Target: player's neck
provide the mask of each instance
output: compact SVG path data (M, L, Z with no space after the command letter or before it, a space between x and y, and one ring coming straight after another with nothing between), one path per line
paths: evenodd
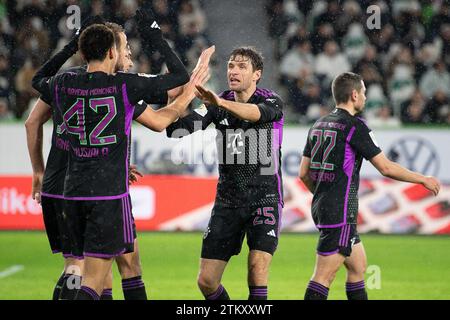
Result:
M347 103L345 104L340 104L335 107L342 109L343 109L350 113L353 117L357 112L354 107L351 103Z
M112 74L113 72L113 68L108 64L104 62L100 61L92 61L88 64L87 68L87 72L89 73L96 72L103 72L107 74Z
M245 90L238 92L235 91L235 101L238 102L243 103L247 103L256 90L256 87L253 86Z

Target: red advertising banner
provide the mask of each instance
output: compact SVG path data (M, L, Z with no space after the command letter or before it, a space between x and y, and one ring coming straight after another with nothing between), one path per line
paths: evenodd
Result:
M360 233L371 232L406 234L410 233L425 234L450 234L450 185L443 185L440 193L436 198L422 186L399 182L388 179L379 178L375 179L362 179L359 192L359 210L358 229ZM198 230L203 231L207 226L215 197L217 178L202 178L186 176L158 175L150 175L142 178L130 188L133 207L133 212L138 230L191 231ZM44 230L41 207L31 197L31 176L0 176L0 230ZM296 232L312 232L316 230L310 214L312 196L298 179L288 176L284 181L285 205L282 218L282 230Z

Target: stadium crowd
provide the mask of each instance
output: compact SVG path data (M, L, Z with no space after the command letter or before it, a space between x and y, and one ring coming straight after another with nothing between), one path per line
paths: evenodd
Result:
M363 75L367 88L366 116L372 125L427 124L450 124L450 6L447 1L413 0L346 1L330 0L267 0L266 5L269 34L275 41L275 57L279 66L279 80L286 93L284 97L291 111L288 115L288 121L303 124L310 123L327 112L333 104L330 87L332 78L341 72L353 71ZM151 7L156 13L165 36L190 70L200 52L210 44L207 34L207 19L200 0L80 0L7 0L0 2L0 119L24 118L38 95L31 85L31 79L39 66L52 54L56 52L66 44L73 31L67 28L67 7L74 4L81 6L81 17L100 14L108 20L124 25L132 49L135 65L132 72L159 73L165 70L163 59L159 54L141 47L133 18L136 8L142 3ZM368 29L367 22L373 12L367 13L369 5L376 5L380 11L380 28ZM64 67L82 64L80 55L76 55Z
M16 118L23 119L39 94L31 87L31 80L37 70L50 56L58 51L69 41L73 31L67 27L67 19L72 13L65 12L70 5L78 5L81 10L81 20L93 15L100 15L109 21L123 25L132 49L134 68L130 71L156 74L165 71L165 65L162 57L156 52L150 48L142 48L133 17L137 8L141 3L152 8L155 14L165 37L191 71L201 51L207 47L209 42L205 31L207 26L206 17L200 0L154 0L150 1L136 0L94 0L90 1L64 0L9 0L0 2L0 119ZM77 53L63 68L67 68L82 64L81 56Z
M372 125L427 124L433 123L450 124L450 72L450 5L448 1L388 0L370 1L340 0L317 1L307 0L267 0L268 33L276 42L275 55L278 61L280 74L279 81L286 90L285 100L292 108L294 119L301 123L309 123L326 114L333 105L330 87L330 83L335 76L346 71L360 73L364 78L367 89L366 116ZM369 25L377 20L369 19L376 12L380 12L379 28L369 29ZM371 5L376 5L375 11L366 9Z

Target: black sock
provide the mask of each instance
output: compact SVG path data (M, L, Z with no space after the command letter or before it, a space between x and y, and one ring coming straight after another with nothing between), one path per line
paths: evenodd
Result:
M348 300L368 300L368 296L366 291L365 288L365 284L363 279L362 281L353 283L347 282L346 285L346 291Z
M141 276L131 278L127 279L122 279L122 287L125 301L126 300L147 300L147 296L144 283Z
M220 285L218 289L213 293L205 297L207 301L208 300L230 300L230 298L225 288L221 285Z
M81 284L82 277L77 275L69 274L65 274L59 298L61 300L74 300L76 296L77 292L80 287L78 287L78 284L82 285Z
M102 292L101 297L100 295L100 300L113 300L112 291L112 289L104 289Z
M77 294L75 300L99 300L100 298L96 291L94 289L84 286L82 286L80 290L77 291Z
M304 298L306 300L327 300L329 289L321 284L311 280L308 285Z
M267 300L268 292L267 286L249 286L249 295L248 300Z
M64 283L64 278L65 274L63 273L62 273L55 286L53 293L52 300L59 300L60 295L62 287Z

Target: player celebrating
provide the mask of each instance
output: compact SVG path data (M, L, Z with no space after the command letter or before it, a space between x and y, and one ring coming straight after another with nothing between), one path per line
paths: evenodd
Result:
M219 165L219 178L215 203L208 226L203 238L198 285L205 298L212 300L222 300L229 299L228 293L221 284L221 279L227 263L232 256L239 254L245 234L250 251L248 261L248 273L249 299L267 299L267 290L269 269L273 254L277 248L283 202L281 172L280 166L283 118L282 107L283 103L278 95L267 89L256 88L264 70L262 56L251 47L241 47L233 51L228 62L227 73L229 89L219 96L197 85L198 92L207 105L181 118L167 129L168 137L180 137L200 129L204 129L214 122L217 132L217 143L219 158L223 160ZM263 157L269 157L269 161L262 161ZM258 140L252 141L252 136Z
M133 106L145 97L148 91L162 92L186 83L185 70L155 77L120 73L114 74L118 53L114 43L114 33L104 25L93 25L85 30L80 37L79 44L83 56L88 63L87 74L64 73L50 78L55 58L51 60L40 69L33 80L33 86L45 96L51 96L52 103L63 117L64 122L60 127L60 131L67 131L70 143L69 152L69 162L64 186L65 210L65 224L70 234L71 248L74 255L85 257L85 265L82 282L82 286L77 295L77 299L98 299L103 289L103 282L111 266L113 257L133 250L132 222L128 194L128 170L129 162L128 147L133 110ZM179 64L178 58L171 54L170 46L163 40L160 29L150 15L138 9L137 16L141 33L165 55L167 64ZM194 85L201 83L207 78L207 64L196 69L183 92L162 114L172 122L194 97Z
M66 147L69 143L64 133L58 133L57 128L63 121L56 109L52 108L43 100L50 101L42 96L36 103L25 124L27 131L27 141L33 169L33 188L32 195L42 206L44 221L51 248L54 253L62 252L65 259L64 271L58 281L53 294L53 299L72 299L76 290L71 290L67 284L67 280L71 277L71 283L80 283L84 260L73 257L67 248L63 250L63 242L61 238L66 236L61 218L63 207L63 197L64 179L67 167L68 153ZM135 238L134 252L118 256L116 260L122 279L122 283L125 300L146 298L145 287L141 277L141 270L137 242ZM105 25L113 31L117 47L121 48L116 67L116 71L127 71L132 68L131 52L129 46L121 46L121 39L126 39L123 28L115 23L106 22ZM52 144L47 162L47 167L44 174L44 165L42 153L42 144L38 142L42 139L42 130L43 124L53 117L53 125ZM62 57L59 64L63 63L78 50L78 35L77 35L61 53ZM112 272L100 299L112 299ZM140 102L134 109L133 117L134 121L144 112L146 105ZM161 97L150 95L144 100L148 103L161 101ZM101 17L94 17L83 24L84 28L94 22L102 22ZM136 180L137 172L132 165L130 174L131 182ZM70 71L79 73L86 72L85 67L71 68ZM135 226L133 222L133 234L136 239Z
M364 248L357 232L359 174L363 159L369 160L382 175L396 180L420 184L437 195L441 186L435 178L412 172L387 159L379 147L372 132L363 119L356 115L364 110L366 89L361 76L350 72L346 72L337 76L332 83L332 92L336 105L336 109L316 122L309 131L300 168L300 178L313 194L312 217L320 233L314 274L308 285L305 295L305 300L327 300L329 288L339 268L344 264L347 270L346 294L349 300L367 300L367 293L365 289L364 276L367 262Z

